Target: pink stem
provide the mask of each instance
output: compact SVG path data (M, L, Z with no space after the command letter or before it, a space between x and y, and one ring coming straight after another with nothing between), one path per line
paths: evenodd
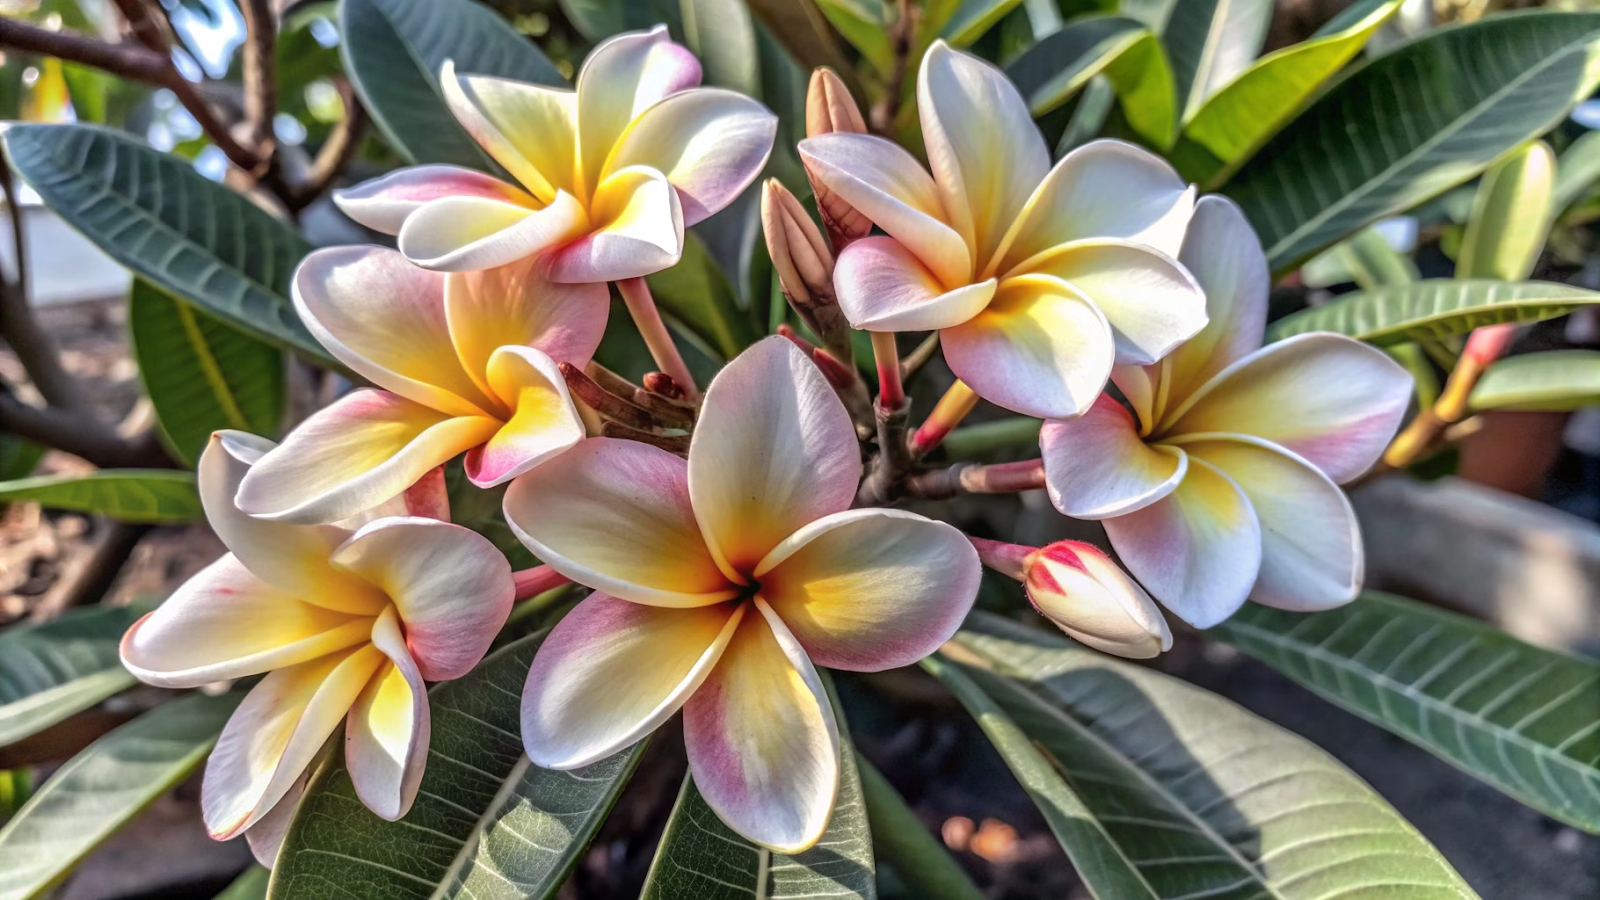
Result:
M616 283L630 314L657 366L684 390L688 399L693 400L699 396L695 383L664 322L661 317L647 284L641 276L622 280Z
M565 584L570 583L571 579L557 573L547 565L541 565L529 569L514 571L513 576L515 587L514 599L518 601L525 600Z
M914 457L921 458L937 446L975 407L979 398L964 382L957 380L939 401L935 408L914 434L911 440L911 451Z
M905 403L905 397L901 377L899 358L894 334L886 332L871 332L871 341L878 373L879 385L878 406L887 411L897 410Z
M967 536L969 540L978 552L982 564L995 571L1020 582L1025 579L1026 558L1039 548Z

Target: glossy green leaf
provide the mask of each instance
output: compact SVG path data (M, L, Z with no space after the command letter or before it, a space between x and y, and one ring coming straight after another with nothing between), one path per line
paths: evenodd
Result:
M774 38L806 73L819 66L828 66L843 78L857 97L863 96L855 79L854 66L842 50L835 32L815 0L746 0L752 12Z
M1160 36L1173 70L1182 122L1191 119L1208 98L1251 67L1264 42L1273 7L1271 0L1192 0L1176 4Z
M1509 281L1525 280L1531 273L1548 236L1556 158L1548 145L1541 141L1535 141L1498 161L1486 171L1478 188L1456 260L1455 276L1459 278L1487 278Z
M212 900L265 900L269 886L271 871L257 865L252 866L237 878L221 893Z
M1176 126L1173 75L1159 41L1151 31L1134 19L1119 16L1093 15L1081 17L1035 44L1006 68L1007 75L1018 87L1035 118L1044 115L1073 98L1095 75L1104 74L1115 90L1130 126L1159 147L1170 143Z
M1352 281L1367 290L1418 281L1420 274L1414 261L1393 248L1376 228L1368 227L1307 261L1301 268L1302 281L1309 287L1327 287Z
M24 767L4 770L0 770L0 827L6 824L27 801L32 794L33 784L30 768Z
M57 770L19 813L0 832L0 900L28 900L43 896L88 854L150 804L195 772L205 759L243 694L212 696L193 694L155 708L100 738Z
M65 611L61 616L39 624L13 627L0 633L0 747L19 741L92 706L132 685L136 679L121 665L118 649L123 632L140 616L138 611L125 607L89 607Z
M1489 366L1472 390L1468 404L1475 410L1504 409L1550 411L1567 411L1600 403L1600 350L1556 350L1514 356L1498 360Z
M1102 898L1264 897L1279 900L1404 897L1410 900L1457 900L1476 896L1439 853L1364 782L1315 745L1216 696L1158 672L1071 645L1056 635L980 614L957 636L951 656L970 664L965 673L1049 762L1050 770L1081 805L1073 820L1081 832L1099 831L1096 840L1068 847L1080 872ZM1115 874L1115 881L1091 877L1090 872ZM1001 753L1020 750L1014 742Z
M951 45L958 48L966 47L978 40L1020 4L1021 0L961 0L941 28L941 36Z
M373 121L399 154L411 163L446 163L497 171L489 157L456 121L446 106L437 84L441 65L452 58L462 73L492 75L545 85L566 85L559 71L530 40L514 31L496 12L474 0L340 0L341 51L347 71Z
M122 133L94 126L13 124L4 131L4 147L18 173L38 192L46 205L119 262L163 288L230 323L277 345L331 365L333 360L310 335L291 306L288 287L292 271L310 247L295 231L235 192L198 174L187 161L152 149Z
M195 465L213 430L234 429L275 437L282 417L287 375L281 351L190 306L143 279L136 279L129 300L128 319L133 355L160 429L173 451L189 466Z
M49 508L101 514L127 522L142 523L181 523L201 520L204 516L193 473L161 469L107 469L80 475L50 475L0 482L0 501L33 501Z
M289 829L275 867L270 895L275 900L319 900L332 896L496 900L553 897L605 819L642 755L643 743L583 769L563 773L533 766L522 752L519 717L522 687L544 632L516 641L491 654L467 676L430 689L432 736L426 768L414 806L401 822L386 822L367 810L356 796L350 777L337 757L315 775Z
M1212 188L1228 178L1311 102L1321 87L1359 52L1373 33L1398 10L1402 0L1387 0L1337 31L1280 49L1255 62L1195 106L1192 94L1184 115L1182 132L1170 158L1186 177Z
M1563 315L1579 307L1600 303L1600 293L1547 282L1506 283L1497 281L1433 279L1342 295L1326 304L1292 314L1272 324L1268 330L1269 341L1311 331L1333 331L1383 346L1413 340L1461 335L1481 326L1509 322L1532 322Z
M585 38L594 43L621 32L648 29L659 23L671 23L677 12L678 0L559 0L561 11Z
M1500 155L1553 127L1600 81L1600 14L1535 11L1492 16L1474 23L1441 28L1366 63L1333 86L1228 181L1224 191L1241 205L1259 235L1273 270L1281 272L1372 221L1413 206L1473 177Z
M683 256L677 265L647 277L647 282L660 308L679 320L724 358L731 358L755 340L754 328L749 318L738 307L732 285L709 253L704 242L693 232L686 232Z
M1209 632L1284 673L1325 698L1413 742L1525 804L1588 831L1600 830L1600 663L1531 646L1484 624L1400 597L1368 591L1350 605L1321 613L1295 614L1250 604L1227 622Z
M881 74L887 76L892 68L894 55L890 39L882 0L816 0L817 7L842 37L860 52L863 58Z
M1558 216L1580 199L1600 180L1600 131L1590 131L1573 142L1558 158L1556 177L1551 199L1551 212L1553 216Z
M679 0L684 44L700 59L706 84L727 88L751 96L761 96L760 66L754 20L744 0Z

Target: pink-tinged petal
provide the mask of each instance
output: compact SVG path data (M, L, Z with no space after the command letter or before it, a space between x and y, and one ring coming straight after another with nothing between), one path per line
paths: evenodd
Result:
M397 517L421 517L446 522L451 521L448 491L444 468L442 465L431 470L404 492L377 506L335 523L334 527L340 528L351 534L368 523L384 518Z
M974 259L965 239L950 224L935 181L907 151L885 139L864 134L832 133L801 140L799 151L810 178L838 196L911 251L945 286L960 286L972 281Z
M684 91L666 98L643 112L627 129L613 149L601 175L601 180L629 166L644 166L662 172L679 193L685 226L692 226L727 206L749 185L764 166L772 148L778 118L757 101L731 91L707 88Z
M377 586L391 599L403 629L406 648L427 681L445 681L463 676L480 661L509 615L514 593L512 574L506 558L487 539L462 526L421 518L388 518L365 525L333 554L333 565Z
M407 635L402 634L399 618L391 607L373 623L372 642L387 658L356 700L346 721L345 762L358 798L380 818L396 822L409 811L416 796L425 765L431 734L431 723L424 679L406 647Z
M162 687L191 688L298 664L367 641L371 619L342 613L302 601L269 585L249 572L232 554L226 554L181 585L158 609L140 619L125 634L120 645L123 664L140 680Z
M413 264L438 271L457 272L494 268L536 255L579 237L589 230L590 222L583 207L574 196L562 191L546 206L537 210L496 200L466 196L444 198L427 203L409 216L398 234L398 248Z
M525 206L535 205L534 200L519 189L481 172L452 165L421 165L402 168L346 189L334 191L332 195L335 204L349 217L365 227L390 235L397 235L408 216L427 202L445 197L462 196L480 197Z
M1027 556L1025 582L1027 596L1036 609L1074 639L1096 649L1127 658L1152 658L1172 646L1172 635L1159 609L1147 593L1095 546L1079 542L1063 541L1050 544Z
M1105 239L1064 244L1031 260L1029 272L1050 275L1070 284L1095 304L1110 324L1115 342L1117 364L1150 365L1202 330L1206 322L1206 296L1192 275L1177 261L1151 248L1121 240Z
M734 598L739 592L720 571L700 533L691 504L686 461L659 448L637 442L610 438L590 438L512 482L504 498L504 516L517 537L542 561L573 581L636 603L670 607L701 607Z
M1148 435L1159 417L1158 401L1165 369L1161 365L1148 367L1114 364L1110 378L1132 407L1140 436Z
M745 607L726 604L690 609L668 609L633 603L596 592L575 606L555 627L536 654L522 697L522 732L526 753L535 764L548 768L573 770L605 758L646 737L677 711L711 673L743 618L753 618Z
M607 158L630 124L649 108L670 95L699 85L702 69L691 52L671 40L664 25L647 31L619 34L599 44L585 60L577 76L579 154L582 177L591 189L601 180Z
M1107 535L1126 568L1168 609L1197 628L1208 628L1224 620L1244 603L1262 565L1262 529L1248 498L1233 480L1208 463L1191 457L1186 476L1175 491L1153 504L1104 522Z
M269 869L273 869L280 850L299 803L303 796L311 774L321 762L314 761L269 812L260 818L244 833L247 843L252 854L260 865Z
M982 311L994 295L997 282L992 279L947 291L932 272L923 265L917 257L892 237L865 237L849 244L839 255L834 277L840 307L853 327L863 330L885 332L936 330L960 325Z
M431 469L490 439L503 423L486 417L451 417L384 391L360 388L314 414L289 434L283 443L262 458L241 481L236 500L240 508L252 516L280 522L308 523L340 521L404 492Z
M464 369L456 353L446 321L445 275L416 267L394 250L372 246L342 246L315 250L298 266L291 286L294 305L310 331L340 361L378 385L425 406L453 415L492 415L494 407Z
M553 253L550 263L550 279L560 282L607 282L653 274L675 265L682 255L684 219L677 190L658 172L638 165L610 175L597 189L589 212L596 228L590 233Z
M1098 140L1075 149L1062 158L1040 183L1017 218L996 263L1000 274L1025 265L1025 261L1060 244L1085 239L1119 238L1149 246L1169 256L1178 256L1195 203L1195 193L1165 160L1138 147L1116 140Z
M1335 607L1355 599L1364 576L1364 555L1356 516L1346 496L1319 468L1263 440L1220 436L1216 439L1187 442L1183 445L1196 458L1212 464L1233 478L1249 499L1261 526L1263 547L1260 572L1249 597L1255 602L1296 611L1314 611Z
M333 551L349 534L334 526L316 525L308 526L266 521L250 516L236 504L240 488L249 471L277 446L272 441L243 432L221 431L213 434L198 466L198 489L208 522L223 544L229 548L245 569L285 594L342 613L371 616L380 612L387 600L366 584L334 570L327 561Z
M440 87L448 107L461 125L488 153L542 203L549 203L562 191L576 194L576 139L577 95L572 91L490 76L457 74L453 60L446 60L441 68Z
M975 250L977 260L988 260L1051 166L1048 149L1020 94L1000 70L980 58L951 49L942 40L934 42L923 57L917 85L918 107L927 154L948 219Z
M941 346L951 370L984 399L1018 413L1043 418L1070 418L1085 411L1104 388L1114 360L1113 332L1100 311L1072 286L1048 276L1027 275L1002 281L994 299L983 312L964 324L941 331Z
M456 353L480 390L493 395L488 376L489 362L495 351L504 346L525 346L539 349L554 359L585 367L604 334L609 308L609 293L604 283L561 284L546 279L540 258L532 258L510 265L482 271L457 273L446 276L444 296L445 312Z
M693 781L713 811L734 831L756 843L780 853L793 854L812 847L820 837L830 818L838 788L840 741L831 701L804 649L770 606L758 597L709 677L684 706L685 742Z
M982 571L976 551L961 532L949 525L899 510L855 509L830 515L806 525L775 547L753 572L761 585L759 594L783 620L812 660L821 666L854 671L878 671L911 664L933 652L954 634L975 600Z
M1312 462L1338 484L1356 478L1376 461L1397 430L1412 396L1412 377L1384 352L1347 336L1311 332L1274 343L1227 366L1167 416L1166 434L1217 432L1244 434L1269 440Z
M1224 368L1259 348L1265 327L1270 276L1259 240L1237 205L1221 195L1210 195L1199 200L1179 258L1205 291L1208 320L1206 327L1172 353L1165 364L1180 395L1168 401L1178 402Z
M531 347L507 346L495 351L488 368L489 381L494 394L511 409L510 417L488 441L470 450L464 461L466 473L475 486L486 488L502 484L566 450L584 438L585 428L555 361L540 351Z
M1102 394L1086 413L1075 419L1046 421L1040 439L1048 492L1052 503L1061 513L1075 518L1096 520L1119 516L1149 505L1172 493L1183 480L1188 468L1187 454L1180 449L1163 445L1147 445L1141 438L1132 415L1108 394Z
M719 372L708 388L692 438L688 466L688 485L695 516L711 552L731 578L741 580L781 541L809 522L852 506L861 473L860 452L850 416L814 363L788 340L773 335L749 347Z
M225 841L248 829L269 813L305 772L386 658L377 648L369 645L271 672L251 690L225 726L207 762L200 801L204 820L212 838Z

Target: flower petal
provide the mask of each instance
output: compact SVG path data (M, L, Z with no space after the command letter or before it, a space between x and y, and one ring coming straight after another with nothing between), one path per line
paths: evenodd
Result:
M493 412L494 406L464 370L452 343L446 320L445 276L412 265L398 251L372 246L341 246L312 251L295 271L292 292L295 307L310 331L332 354L362 376L419 404L453 415L484 415Z
M475 486L486 488L502 484L565 450L584 438L585 428L554 360L533 347L507 346L495 351L487 370L493 393L512 409L510 417L488 441L470 450L464 460L466 473Z
M995 293L996 283L993 279L947 291L935 276L907 249L892 237L864 237L849 244L839 255L834 278L840 308L854 328L883 332L936 330L965 323L984 309Z
M362 389L354 391L314 414L289 434L283 443L263 457L242 480L237 497L238 506L252 516L273 521L307 523L338 521L374 506L406 490L430 470L493 436L502 423L486 417L450 417L385 391Z
M213 839L228 840L254 825L276 806L308 767L386 658L378 649L369 645L271 672L251 690L224 727L208 761L202 786L201 805L206 825Z
M836 513L807 524L774 548L753 572L761 584L760 595L783 620L812 661L823 666L854 671L877 671L912 664L933 652L956 632L976 596L982 570L976 551L960 531L947 524L899 510L857 509Z
M573 195L561 191L546 207L535 209L481 197L463 196L442 198L423 205L407 218L398 235L398 248L413 264L438 271L455 272L494 268L537 254L583 235L591 225L583 207Z
M789 855L810 848L820 837L830 818L838 788L840 740L832 706L818 675L801 646L771 607L758 597L710 676L684 706L685 742L693 781L711 808L732 829L752 842Z
M442 464L431 470L404 492L376 506L348 518L336 522L333 527L343 529L348 535L369 523L383 518L412 516L433 519L443 522L451 522L448 490L444 468Z
M1104 316L1075 288L1049 276L1026 275L1005 280L986 309L967 323L941 331L941 346L951 370L984 399L1018 413L1043 418L1068 418L1084 412L1104 388L1113 362L1113 336Z
M750 184L764 166L772 147L778 119L759 102L731 91L705 88L686 91L667 97L643 112L627 129L613 149L601 175L602 181L616 171L638 164L662 172L679 193L685 226L692 226L727 206Z
M447 105L457 120L480 145L542 203L551 203L561 191L576 193L576 143L577 95L573 91L484 75L459 75L452 60L446 60L441 69L440 88Z
M560 282L606 282L653 274L675 265L682 255L684 219L678 193L661 173L640 165L617 172L598 185L589 212L595 230L553 253L550 263L550 279Z
M372 632L373 645L387 657L355 702L346 721L345 762L356 793L361 802L381 818L394 822L409 811L417 793L427 756L432 729L424 679L406 647L407 636L402 635L399 618L391 606L377 619Z
M954 50L939 39L930 46L922 60L917 87L918 109L929 162L949 220L966 239L979 262L989 259L1050 167L1049 152L1019 92L998 68L979 58Z
M311 772L317 768L319 762L313 761L285 794L271 809L246 831L245 838L252 854L260 865L269 869L273 868L289 827L308 783Z
M1184 479L1188 466L1187 453L1171 446L1146 444L1138 433L1137 424L1127 410L1105 393L1080 418L1045 422L1040 439L1048 493L1052 503L1061 513L1075 518L1095 520L1119 516L1149 505L1172 493Z
M863 134L831 133L801 140L798 149L809 176L845 201L912 252L945 286L956 287L972 281L974 259L965 239L947 223L946 211L935 181L906 150L882 138Z
M541 560L574 581L636 603L673 607L705 606L735 597L739 592L720 571L705 545L691 507L686 464L682 459L656 447L621 439L593 437L513 481L504 498L504 515L513 532Z
M442 681L462 677L480 661L509 615L515 589L507 559L485 538L462 526L421 518L388 518L366 525L333 553L333 565L380 587L392 602L404 631L404 644L426 681Z
M502 346L526 346L536 348L553 358L582 368L588 363L603 335L609 311L609 292L603 283L568 285L547 280L538 257L492 269L451 274L445 277L444 307L455 352L481 392L493 395L488 376L490 357Z
M1206 297L1192 275L1175 260L1158 251L1122 240L1104 239L1062 245L1030 261L1028 271L1053 276L1067 282L1095 303L1111 326L1116 346L1116 360L1118 364L1150 365L1165 356L1202 329L1206 322Z
M1236 204L1221 195L1209 195L1198 202L1179 259L1205 291L1208 321L1205 328L1173 352L1165 364L1180 394L1167 402L1179 402L1222 369L1260 347L1265 327L1270 279L1267 264L1257 236Z
M1262 565L1262 530L1247 496L1233 480L1209 464L1191 457L1185 479L1171 494L1150 505L1104 522L1107 535L1124 565L1157 600L1196 628L1208 628L1227 618L1243 604Z
M1017 217L1001 253L996 256L997 274L1023 265L1026 260L1063 243L1084 239L1118 238L1146 245L1172 257L1178 255L1195 203L1195 193L1166 161L1136 146L1118 140L1097 140L1069 152L1044 177Z
M1315 464L1339 484L1357 477L1376 461L1398 427L1412 396L1412 377L1384 352L1347 336L1311 332L1276 342L1229 365L1167 415L1166 434L1225 432L1255 436L1276 443Z
M749 347L719 372L708 388L692 438L688 466L688 486L696 519L711 553L731 579L742 580L772 548L808 522L851 507L861 474L860 450L850 417L815 364L788 340L773 335Z
M1183 444L1190 453L1228 474L1244 490L1260 522L1263 543L1261 569L1249 598L1256 602L1297 612L1329 609L1355 599L1364 576L1364 556L1356 516L1345 494L1317 467L1265 441L1231 437Z
M596 592L581 602L557 624L536 654L522 697L522 732L526 753L535 764L548 768L569 769L582 767L618 752L651 733L682 706L712 671L748 610L743 605L722 604L691 609L669 609L633 603Z
M530 206L534 200L517 188L481 172L453 165L419 165L401 168L343 190L333 191L332 198L341 211L363 226L390 235L397 235L408 216L427 202L445 197L472 196Z
M659 25L647 31L618 34L597 45L584 62L576 78L581 175L591 188L599 182L609 155L630 124L655 103L672 94L697 86L701 79L701 67L692 53L669 38L665 25Z

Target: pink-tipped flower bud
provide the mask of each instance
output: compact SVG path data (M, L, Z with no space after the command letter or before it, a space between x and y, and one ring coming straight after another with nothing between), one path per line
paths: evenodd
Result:
M1028 597L1035 608L1073 639L1104 652L1128 658L1151 658L1171 647L1172 636L1158 607L1147 593L1100 550L1084 542L1059 541L1028 554L1023 561L1023 581Z
M836 73L824 66L814 70L809 85L806 108L807 137L814 137L834 133L867 133L865 119L848 89ZM811 181L819 210L833 247L837 251L852 241L868 234L872 228L872 222L837 195L828 189L815 177Z
M778 179L769 179L763 186L761 201L761 217L767 246L783 292L795 309L810 322L814 308L835 303L832 283L834 259L821 232L795 196Z

